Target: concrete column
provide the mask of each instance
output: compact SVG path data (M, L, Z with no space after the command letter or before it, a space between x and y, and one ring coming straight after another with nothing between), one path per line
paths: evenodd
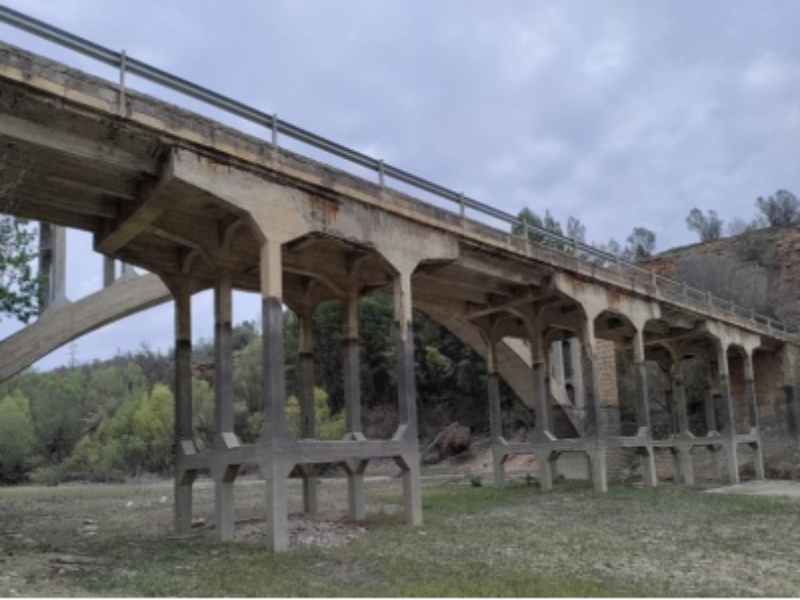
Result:
M503 486L505 482L505 457L500 450L503 439L502 415L500 402L499 381L497 370L497 363L496 344L493 340L487 339L487 390L489 409L490 430L492 443L493 457L493 472L494 484L499 487Z
M714 390L714 376L711 367L711 360L708 361L708 371L706 379L705 388L704 407L706 424L709 434L714 434L718 433L718 425L716 415L716 406Z
M316 438L316 420L314 394L315 377L314 372L313 337L313 310L306 310L298 314L298 318L300 326L297 385L301 419L300 437L306 439ZM310 465L304 465L302 469L303 495L304 512L313 516L318 515L318 495L316 469Z
M563 341L558 341L550 345L549 354L549 362L551 370L550 375L553 380L562 385L566 384L565 375L563 351Z
M682 359L680 358L673 362L670 370L673 395L676 404L678 428L677 440L685 440L691 437L689 429L685 388L682 364ZM679 446L673 449L673 453L677 454L678 469L680 478L682 482L688 485L694 485L694 480L692 458L688 447Z
M733 402L731 392L727 352L727 344L720 342L717 348L718 358L718 371L720 390L724 406L726 407L727 419L723 435L727 443L726 453L727 457L728 477L730 483L734 484L740 481L739 476L738 459L737 436Z
M706 424L708 432L707 437L715 437L719 435L719 429L716 412L717 400L719 395L716 386L716 375L712 369L712 361L707 358L707 373L704 391L705 395L704 400L704 408ZM720 462L720 455L719 448L710 444L706 447L712 455L714 474L716 481L721 479L722 466Z
M570 382L572 386L574 394L574 402L575 408L579 410L581 415L586 408L583 380L583 375L581 365L581 344L577 336L569 339L570 362L572 367L572 372L570 376ZM585 418L582 416L581 423L584 424Z
M599 492L607 492L607 475L605 434L601 421L601 412L594 358L594 339L593 322L587 318L584 324L582 335L582 345L581 362L585 400L587 409L588 425L587 437L590 436L594 438L594 447L587 447L587 453L589 457L594 489Z
M758 441L750 443L755 452L754 466L757 479L763 480L765 477L763 459L763 452L760 435L758 407L755 389L754 372L752 355L752 351L746 350L743 358L744 364L747 403L749 412L750 435L758 435Z
M267 547L273 551L285 551L288 547L288 503L286 478L292 465L284 458L284 446L292 440L286 424L285 404L286 400L282 302L282 267L281 244L274 240L267 240L261 245L260 273L262 300L263 354L264 359L263 374L263 403L265 422L261 440L263 451L260 462L262 475L266 484L267 524Z
M39 302L39 308L40 314L50 306L52 298L52 262L53 226L45 222L40 222L39 229L40 234L39 243L39 275L45 278L44 284L40 293Z
M106 256L103 256L103 286L108 287L114 283L116 276L115 269L116 265L114 259Z
M361 406L360 370L358 315L358 286L352 281L345 299L343 327L343 358L346 431L349 438L354 440L363 439L362 430ZM348 461L346 470L348 482L349 514L353 520L363 520L366 515L364 480L367 461L363 460Z
M179 468L182 454L194 453L192 406L192 381L191 358L192 351L191 332L191 295L181 289L175 296L175 373L174 456L176 467L174 493L174 517L176 532L185 533L191 530L193 505L192 486L196 476L194 472L186 473Z
M658 481L655 466L649 403L647 375L647 366L645 360L643 333L641 329L637 329L633 341L633 352L636 380L636 414L638 430L637 435L646 440L646 446L640 450L642 456L644 484L656 488Z
M121 264L121 277L124 278L129 277L136 276L136 272L133 266L127 263L123 262Z
M412 323L411 269L399 272L394 278L394 302L398 391L398 407L400 427L395 437L404 440L408 445L408 452L401 465L403 481L406 520L409 525L418 525L422 523L422 514L420 470L414 363L414 345Z
M67 251L66 228L59 226L53 226L52 283L52 300L54 304L58 304L68 302L66 294L66 259Z
M215 422L216 436L214 444L214 451L220 454L217 460L218 465L212 474L215 480L215 518L217 534L222 541L232 541L234 537L234 481L237 473L225 461L224 456L235 438L234 434L232 334L232 278L230 272L222 271L218 275L214 290L215 322L215 342L214 346L215 370L214 380L215 396Z
M546 355L540 331L531 331L530 335L532 372L534 396L536 405L536 427L535 434L538 439L545 440L551 432L552 426L552 420L549 393L548 366L546 362ZM538 456L541 490L551 490L553 485L553 463L550 459L552 454L547 450Z

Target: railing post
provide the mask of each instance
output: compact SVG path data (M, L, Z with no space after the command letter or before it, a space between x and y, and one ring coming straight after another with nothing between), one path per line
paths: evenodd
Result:
M276 112L272 116L272 142L273 150L277 152L278 144L278 117Z
M461 192L459 197L460 217L460 218L462 222L462 226L465 219L465 203L464 194L465 193Z
M384 162L382 159L378 161L378 168L379 184L382 191L385 187L385 179Z
M706 294L707 298L707 302L709 305L709 306L713 308L713 297L710 291L707 291Z

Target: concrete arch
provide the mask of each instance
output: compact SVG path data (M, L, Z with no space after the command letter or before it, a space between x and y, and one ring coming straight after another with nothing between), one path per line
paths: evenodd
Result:
M77 301L46 312L34 323L0 342L0 382L5 380L62 346L84 335L122 318L172 300L172 295L162 281L154 274L121 278L108 287Z

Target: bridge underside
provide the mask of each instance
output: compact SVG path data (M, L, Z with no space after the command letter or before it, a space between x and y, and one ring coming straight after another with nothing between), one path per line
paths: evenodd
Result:
M349 475L351 517L364 518L363 475L370 458L393 458L402 469L407 522L413 525L422 522L411 308L423 310L483 350L489 369L489 408L498 483L502 481L503 461L512 453L534 453L540 460L544 488L552 486L552 467L561 452L583 452L589 457L595 489L606 490L606 453L609 448L635 448L643 457L647 482L655 486L654 447L667 446L675 453L684 482L693 482L690 452L701 447L726 450L728 477L738 480L737 445L746 443L761 451L752 359L754 351L773 351L779 344L752 324L684 299L666 298L649 280L621 275L614 266L588 263L568 249L539 246L286 151L193 114L117 87L8 47L0 45L0 138L7 172L19 173L9 213L92 232L96 251L156 273L173 294L176 305L176 525L181 531L191 527L192 484L199 471L208 470L216 483L217 529L222 540L233 537L233 485L242 464L257 463L267 484L268 544L274 551L287 548L286 479L292 471L303 474L307 511L316 511L314 464L343 461ZM356 299L372 292L392 295L395 307L399 426L391 440L366 440L361 429ZM265 425L259 443L243 446L233 433L232 290L256 292L262 296ZM335 442L314 440L312 315L319 304L330 299L343 302L347 439ZM208 288L215 291L216 439L211 449L199 451L191 437L191 295ZM637 370L637 435L609 437L601 425L596 360L598 338L630 353ZM582 394L576 400L575 438L559 439L553 434L549 350L554 342L578 339ZM718 425L709 411L708 435L698 439L689 431L681 365L684 358L704 356L710 365L709 402L717 395L729 421ZM286 426L282 323L283 304L297 312L301 324L300 373L301 434L297 436ZM669 370L680 423L679 433L669 440L652 440L645 361L657 360ZM536 410L536 433L524 444L506 442L500 420L498 374L505 370L525 402ZM729 372L730 361L742 367L745 395L737 404L748 410L748 431L736 432Z

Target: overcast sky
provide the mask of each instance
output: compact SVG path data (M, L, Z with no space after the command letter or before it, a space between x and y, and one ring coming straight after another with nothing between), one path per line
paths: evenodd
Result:
M541 214L548 210L563 224L572 215L585 223L589 242L623 241L636 225L656 231L658 251L697 241L684 222L691 208L714 209L726 221L755 215L754 200L783 188L800 194L800 2L760 0L492 1L371 0L367 1L251 0L136 0L8 0L8 6L251 105L304 128L514 214L526 206ZM85 361L138 347L143 341L165 351L172 340L172 307L163 306L76 341L77 360ZM70 234L68 293L74 300L100 287L101 263L86 235ZM2 40L115 80L115 74L84 58L0 24ZM195 335L210 336L214 326L208 294L195 299ZM257 301L237 298L235 321L258 318ZM130 85L195 109L199 105L140 82ZM44 368L68 362L70 353L64 348L39 364ZM19 326L7 320L0 323L0 338Z

